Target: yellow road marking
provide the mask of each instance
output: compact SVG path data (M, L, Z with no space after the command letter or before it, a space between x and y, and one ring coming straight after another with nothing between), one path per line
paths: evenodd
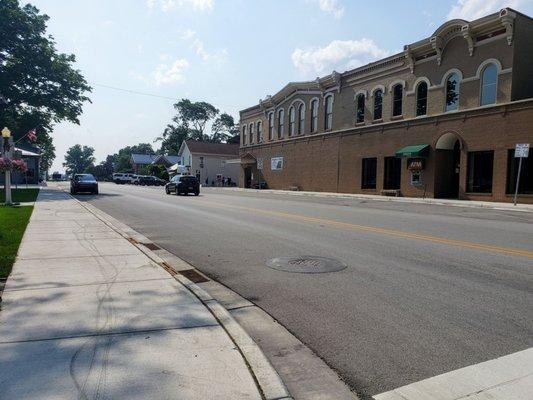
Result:
M202 203L216 207L229 208L248 211L253 213L295 220L315 223L374 233L404 238L426 241L472 249L524 257L533 258L533 251L514 248L502 247L479 243L444 238L391 229L351 223L321 218L289 213L259 209L249 207L217 203L203 200Z

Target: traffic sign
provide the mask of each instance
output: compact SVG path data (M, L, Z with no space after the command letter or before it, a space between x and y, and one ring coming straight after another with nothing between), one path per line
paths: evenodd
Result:
M529 143L523 143L521 144L516 144L515 149L515 158L528 158L529 154Z

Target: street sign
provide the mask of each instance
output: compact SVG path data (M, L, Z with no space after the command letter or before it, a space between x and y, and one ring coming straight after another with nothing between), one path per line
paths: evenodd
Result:
M527 143L528 144L522 143L524 144L516 144L515 149L515 158L519 158L519 164L516 183L514 198L514 204L516 207L517 201L517 197L519 189L521 169L522 167L522 162L523 158L528 158L529 154L529 144Z
M515 149L515 158L528 158L529 154L529 143L524 143L522 144L516 144Z

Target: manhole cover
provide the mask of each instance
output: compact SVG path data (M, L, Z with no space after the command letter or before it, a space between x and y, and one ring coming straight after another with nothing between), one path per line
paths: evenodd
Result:
M267 266L274 269L288 272L301 273L324 273L341 271L347 267L345 264L337 260L329 258L314 256L302 256L298 257L278 257L267 261Z

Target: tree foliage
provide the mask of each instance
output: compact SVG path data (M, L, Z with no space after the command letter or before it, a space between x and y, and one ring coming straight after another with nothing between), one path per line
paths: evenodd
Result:
M0 0L0 91L8 105L0 114L0 127L7 126L13 131L15 140L23 136L31 129L37 128L37 146L43 152L42 167L48 170L55 157L55 151L50 134L55 124L61 121L68 121L79 124L78 118L82 111L83 102L90 101L85 93L92 91L81 73L73 67L75 56L58 52L53 37L46 34L46 24L49 19L48 15L40 14L37 8L29 4L21 7L18 0Z
M167 125L162 134L157 140L161 141L161 152L170 155L177 155L182 142L189 139L206 142L221 143L227 142L239 132L232 116L226 113L219 114L219 110L212 105L206 102L192 102L187 99L183 99L174 105L174 109L178 112L172 119L172 123ZM211 122L210 133L207 132L207 127L209 122Z
M63 165L66 169L68 175L87 172L94 167L95 158L94 157L94 148L87 146L83 146L76 144L68 149L65 157L65 161Z
M117 154L114 155L114 168L115 172L128 172L132 170L131 159L131 154L154 154L154 151L152 145L148 143L142 143L132 146L127 146L119 150Z

